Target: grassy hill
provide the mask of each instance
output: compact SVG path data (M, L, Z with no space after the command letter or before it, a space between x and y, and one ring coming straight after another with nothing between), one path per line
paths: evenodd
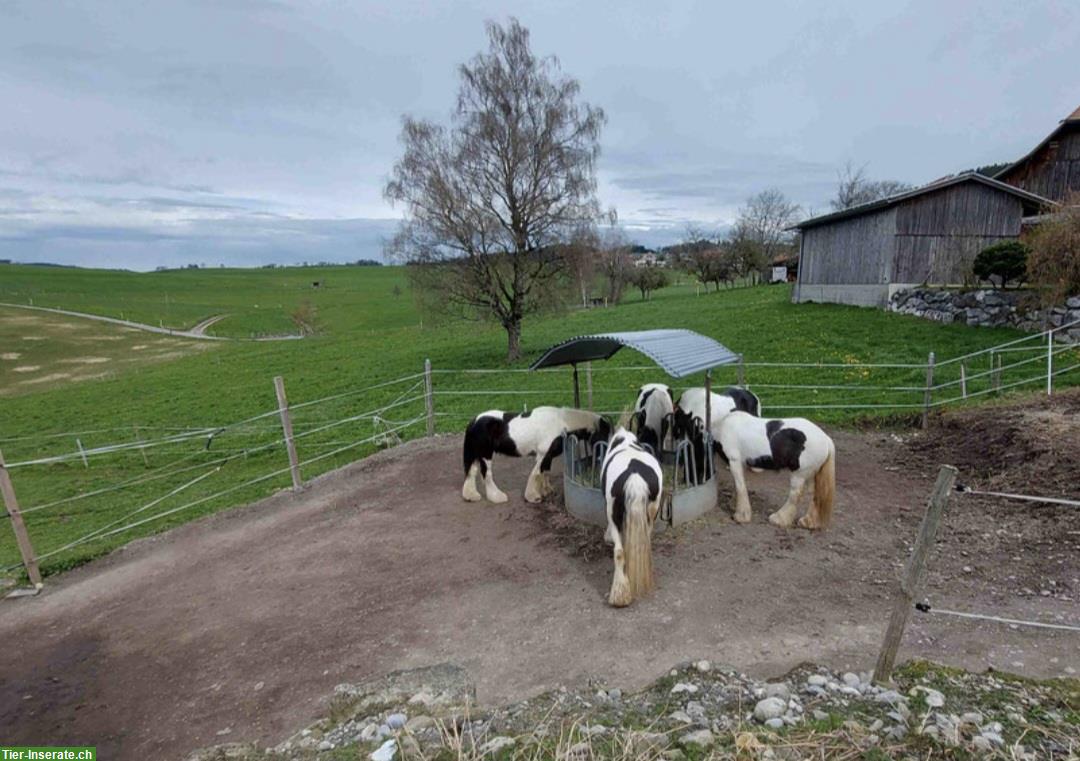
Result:
M9 463L77 452L76 438L85 448L142 440L156 442L151 449L91 457L86 468L79 459L12 469L22 507L39 507L25 516L39 554L60 548L96 528L103 533L228 489L236 489L167 516L49 556L42 565L50 572L70 566L141 535L261 496L290 482L284 473L240 489L234 486L282 468L286 463L273 414L214 435L175 440L195 429L213 429L276 409L272 377L283 375L292 405L341 393L347 395L294 411L300 460L327 455L303 468L305 479L365 454L378 442L328 454L424 414L415 380L362 393L351 391L422 371L425 357L439 370L481 368L507 371L478 376L439 373L435 379L439 431L458 431L477 410L571 403L569 370L538 374L515 373L551 344L581 333L680 326L711 335L752 362L840 364L831 370L749 366L746 379L776 414L801 414L788 405L921 403L921 391L851 390L851 385L919 388L926 381L923 369L870 369L856 363L922 363L931 349L941 360L1018 337L1014 331L947 326L873 310L833 305L792 305L789 286L764 286L697 295L693 286L670 287L644 303L634 294L620 307L537 317L526 321L522 345L526 359L511 366L505 362L505 334L494 326L422 317L416 310L401 268L344 267L260 270L209 270L136 273L9 266L0 268L0 301L72 309L185 328L213 314L229 314L212 330L228 337L295 332L288 313L306 300L317 307L323 332L301 341L257 342L246 340L206 342L196 351L174 339L95 323L90 339L118 335L116 353L59 342L56 325L37 326L53 337L36 373L57 375L62 362L85 354L114 360L96 364L93 379L61 378L50 384L25 384L32 376L13 372L24 359L0 360L0 447ZM665 377L659 370L619 372L617 368L648 363L624 351L595 372L595 407L615 412L632 403L637 384ZM27 352L25 312L0 308L0 356ZM870 407L860 410L808 410L805 414L832 423L850 423L866 415L898 412ZM9 532L0 531L0 566L16 564L18 556ZM400 398L413 400L386 412L382 423L360 415ZM146 336L155 341L156 361L133 361ZM775 389L776 385L836 385L835 389ZM405 438L423 434L423 424L415 423L397 433ZM733 369L720 370L717 383L733 382ZM937 376L948 380L960 372L956 364ZM317 428L347 418L357 419L312 434ZM77 494L104 489L99 495L65 502ZM699 378L678 382L678 387L701 383ZM1080 381L1076 372L1061 383Z

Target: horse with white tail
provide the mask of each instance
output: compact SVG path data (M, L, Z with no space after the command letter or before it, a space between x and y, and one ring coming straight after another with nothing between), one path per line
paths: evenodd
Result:
M651 540L653 528L659 509L663 487L663 473L659 462L641 446L633 433L621 427L614 434L603 462L601 474L601 486L605 499L608 524L604 538L613 543L614 574L608 600L612 606L623 607L651 592L654 588Z
M744 467L754 472L790 470L790 490L785 504L769 516L769 521L777 526L790 527L795 523L799 509L798 504L807 482L813 479L813 496L809 509L798 521L799 526L810 530L828 527L833 509L835 486L835 446L831 438L817 425L803 418L763 419L737 409L725 415L719 424L718 446L721 457L729 466L734 482L736 494L734 516L735 522L746 523L751 520L751 507L746 487Z
M493 410L481 413L470 422L465 433L463 452L465 479L462 489L462 497L469 502L483 499L477 487L477 475L484 485L484 497L494 503L506 502L508 498L496 485L493 478L492 463L494 453L515 457L536 455L536 462L529 476L524 493L525 500L535 504L553 491L548 474L554 458L562 454L564 432L574 433L580 440L589 439L591 444L609 439L612 425L602 415L578 409L541 406L522 413L516 413Z

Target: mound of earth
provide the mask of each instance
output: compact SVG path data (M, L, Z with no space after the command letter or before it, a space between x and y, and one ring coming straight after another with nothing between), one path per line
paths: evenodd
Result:
M681 665L641 691L626 694L597 683L578 690L561 689L493 710L475 705L473 688L464 670L447 665L403 671L359 685L338 685L326 716L272 748L233 743L192 753L188 761L368 758L379 759L548 759L819 758L894 758L965 757L1026 759L1072 757L1080 745L1080 723L1076 722L1080 684L1075 680L1031 681L995 672L978 675L916 661L896 672L893 686L872 685L867 674L839 673L805 663L774 682L757 681L733 669L699 661Z

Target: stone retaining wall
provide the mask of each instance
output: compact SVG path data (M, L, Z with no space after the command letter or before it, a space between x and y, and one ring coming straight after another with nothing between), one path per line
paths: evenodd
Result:
M1069 298L1064 305L1048 308L1039 307L1030 291L974 290L962 291L920 288L896 292L889 300L888 311L909 314L948 324L958 322L973 326L1000 327L1011 327L1030 332L1040 332L1049 328L1080 322L1080 296ZM1080 323L1054 334L1057 341L1080 344Z

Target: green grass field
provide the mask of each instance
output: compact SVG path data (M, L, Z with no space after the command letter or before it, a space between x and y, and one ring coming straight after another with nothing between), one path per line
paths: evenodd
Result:
M25 316L37 313L0 309L0 357L16 353L20 358L0 361L0 445L8 464L60 455L64 461L11 469L32 539L48 574L70 567L137 537L263 496L290 483L286 472L237 489L238 485L287 466L275 414L239 426L229 425L276 409L272 377L283 376L292 406L340 393L348 395L293 410L300 460L323 457L301 468L305 479L355 459L385 442L371 441L334 454L336 450L410 422L397 434L406 439L424 434L419 378L357 394L356 389L421 372L425 357L434 363L438 431L458 431L478 410L571 403L570 371L517 373L549 345L582 333L683 326L710 335L747 358L747 380L773 414L804 415L835 425L915 415L917 408L789 410L792 405L921 404L922 391L883 391L873 386L922 388L925 369L865 369L856 363L920 364L933 349L939 361L1018 338L1018 332L942 325L874 310L830 305L792 305L788 286L766 286L695 295L694 285L669 287L644 303L635 292L619 307L536 317L525 324L522 362L506 364L504 332L487 324L451 322L417 313L402 269L345 267L260 270L210 270L139 273L0 266L0 302L32 303L185 328L213 314L231 315L213 327L218 334L241 338L294 332L288 313L305 300L318 307L322 333L300 341L258 342L247 340L205 342L193 350L187 341L93 324L92 336L120 335L113 349L75 344L52 317L33 324L32 333L44 335L35 372L56 375L66 359L88 356L107 359L95 373L27 385L13 363L28 363ZM594 407L617 412L632 403L639 383L665 379L660 370L623 370L649 363L626 350L594 371ZM152 444L146 449L91 456L86 467L77 455L76 437L86 449L138 440ZM0 567L19 562L14 539L0 530ZM842 367L809 369L754 366L755 362L836 363ZM1002 374L1004 383L1039 373L1039 361ZM103 537L62 552L54 551L96 529ZM396 400L402 402L375 421L361 415ZM835 389L776 389L777 384L843 386ZM941 369L937 381L957 379L959 364ZM734 367L717 371L717 384L734 382ZM1058 377L1059 385L1080 384L1080 371ZM448 371L468 368L502 371L477 376ZM1056 360L1062 367L1080 360L1075 351ZM986 377L971 380L970 392L989 387ZM136 357L136 345L153 345L153 353ZM677 388L702 382L696 378L673 383ZM351 417L358 418L320 431L319 427ZM110 532L151 517L135 529ZM221 428L207 446L208 432ZM968 366L969 374L987 367Z

